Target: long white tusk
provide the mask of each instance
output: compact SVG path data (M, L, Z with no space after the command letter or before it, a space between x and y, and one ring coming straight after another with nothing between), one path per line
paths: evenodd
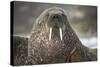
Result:
M62 39L62 30L63 29L59 28L60 36L61 41Z
M50 40L51 40L52 28L50 28L49 39Z

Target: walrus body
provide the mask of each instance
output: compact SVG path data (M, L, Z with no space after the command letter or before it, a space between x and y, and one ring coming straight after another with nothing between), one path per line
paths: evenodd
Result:
M32 33L29 39L28 44L28 57L31 59L29 60L30 64L47 64L56 63L73 62L90 61L96 60L97 59L92 56L95 56L91 53L89 51L87 47L83 46L79 39L71 27L69 23L66 15L64 10L60 8L55 7L51 8L50 8L44 11L37 19L33 26Z

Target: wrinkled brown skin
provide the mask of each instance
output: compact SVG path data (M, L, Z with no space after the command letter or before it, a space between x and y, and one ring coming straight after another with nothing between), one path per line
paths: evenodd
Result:
M97 60L96 59L92 53L90 53L88 48L82 45L82 44L77 36L71 27L68 21L67 16L65 13L65 11L63 9L55 7L52 8L50 8L44 11L37 19L33 26L32 34L31 35L28 42L28 55L31 59L28 61L32 64L46 64L57 63L74 62L93 61ZM59 32L57 28L58 28L61 27L63 31L63 40L60 40L59 36ZM60 17L57 22L57 24L51 17L57 14L59 15L61 13ZM51 40L49 40L49 28L52 27L53 29L52 33ZM71 55L70 53L75 47L76 49ZM55 22L55 26L54 24Z
M96 61L97 59L97 57L91 53L87 47L83 46L79 39L71 27L68 21L67 16L65 13L65 11L63 9L55 7L47 9L46 9L37 19L33 26L32 34L31 35L29 39L28 38L16 37L12 38L14 39L13 42L14 48L13 46L14 53L13 51L14 56L13 58L14 60L14 64L12 65L22 65L39 64L47 64L60 63L77 62L92 61ZM62 29L63 35L62 33L63 38L62 40L60 39L59 34L58 28L61 27ZM49 30L51 26L53 28L52 33L51 40L49 40ZM55 22L53 18L50 17L55 16L55 14L61 15L59 16L61 17L57 17L59 21L56 20ZM75 50L73 49L76 48Z

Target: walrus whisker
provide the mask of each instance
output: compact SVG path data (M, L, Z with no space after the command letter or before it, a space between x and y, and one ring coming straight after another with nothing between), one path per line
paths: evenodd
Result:
M59 28L60 38L62 41L62 30L63 29Z
M52 28L50 28L49 36L49 40L51 40Z

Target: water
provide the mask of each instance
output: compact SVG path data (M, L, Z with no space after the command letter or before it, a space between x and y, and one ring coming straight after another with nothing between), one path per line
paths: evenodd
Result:
M84 45L90 48L97 48L97 37L80 37L80 39L83 45Z

